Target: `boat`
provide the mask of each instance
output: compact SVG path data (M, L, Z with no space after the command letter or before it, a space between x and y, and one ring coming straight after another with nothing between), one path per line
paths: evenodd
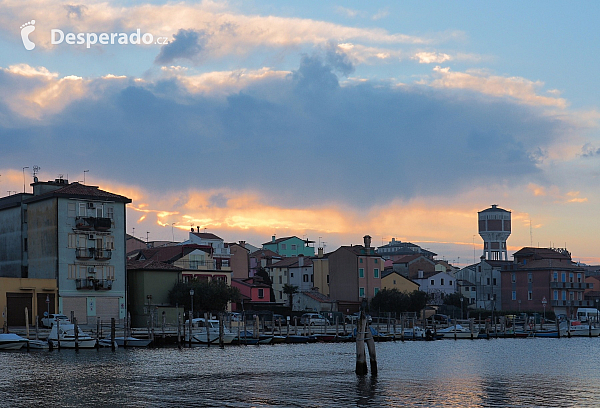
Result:
M579 321L571 321L570 332L565 333L567 336L576 337L598 337L600 334L600 327L596 327L587 323L583 323Z
M27 344L28 340L24 338L13 333L0 333L0 350L18 350Z
M75 329L74 324L66 324L53 325L50 333L48 337L48 341L51 342L53 347L68 348L76 348ZM82 331L80 327L78 327L77 346L79 348L94 348L96 345L96 340Z
M392 330L387 336L397 340L424 340L426 337L426 331L420 327L416 326L412 328L404 328L404 331L400 328L396 328L395 332Z
M126 343L126 347L147 347L151 343L151 339L146 339L133 337L129 336L127 337L121 336L117 336L119 337L115 337L115 342L118 347L125 347L125 341ZM109 335L107 338L100 340L100 343L105 342L110 346L111 346L110 340L112 339Z
M471 330L458 324L456 324L444 329L438 330L437 331L438 336L441 334L443 339L470 339L478 337L478 333L472 333Z
M286 337L286 343L307 343L310 341L309 340L308 336L294 335L290 335Z
M214 319L210 319L207 321L203 318L194 318L192 321L192 328L193 332L192 339L192 343L200 344L219 343L219 320ZM233 333L223 325L223 344L231 344L236 339L237 335ZM186 335L186 341L189 341L189 331ZM187 328L189 324L189 319L186 323ZM208 330L208 336L207 333L207 328Z
M49 349L49 345L47 341L39 340L29 340L29 348L35 350L45 350Z

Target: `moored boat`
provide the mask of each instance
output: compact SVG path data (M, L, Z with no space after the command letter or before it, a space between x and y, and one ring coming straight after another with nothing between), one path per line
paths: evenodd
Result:
M478 333L472 333L469 329L458 324L456 324L444 329L437 330L437 334L442 336L442 338L447 339L470 339L478 337Z
M219 343L219 338L220 334L219 329L219 320L211 319L207 321L203 318L192 319L192 330L193 328L192 343L198 344ZM227 327L223 326L223 344L231 344L236 339L237 335L231 332ZM189 333L186 333L186 341L189 341ZM189 321L186 321L186 327L188 327Z
M28 340L24 338L13 333L0 333L0 350L18 350L27 344Z
M75 336L75 329L74 324L65 323L63 324L54 324L48 337L48 341L52 343L53 347L68 348L94 348L96 345L96 340L82 331L80 327L77 328L77 339Z

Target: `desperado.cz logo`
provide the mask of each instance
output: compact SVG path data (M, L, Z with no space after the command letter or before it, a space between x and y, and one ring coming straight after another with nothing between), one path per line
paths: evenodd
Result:
M147 45L154 44L162 45L170 43L167 37L158 37L155 39L151 33L146 33L142 34L140 29L128 34L123 32L119 33L110 33L104 32L100 33L90 32L85 32L75 33L69 32L65 34L61 29L51 29L50 34L50 43L54 45L63 43L69 45L80 45L85 44L87 48L91 48L91 46L96 44L107 45L126 45L130 44L137 45L143 44ZM35 49L35 44L29 39L29 35L35 30L35 20L31 20L20 27L23 44L27 51Z

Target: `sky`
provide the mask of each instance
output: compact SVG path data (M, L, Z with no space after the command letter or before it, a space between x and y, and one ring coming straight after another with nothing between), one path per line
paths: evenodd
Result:
M512 212L512 233L508 241L509 256L523 246L566 247L575 261L598 264L600 141L597 79L600 4L587 2L363 1L112 1L0 0L0 196L31 190L33 166L39 166L38 177L43 181L63 177L124 195L134 200L127 210L127 232L145 240L186 240L191 227L199 227L230 242L243 240L258 246L272 238L294 235L315 241L329 253L341 245L360 244L368 233L377 247L392 239L416 243L461 267L474 262L482 254L482 241L477 232L477 213L495 204Z

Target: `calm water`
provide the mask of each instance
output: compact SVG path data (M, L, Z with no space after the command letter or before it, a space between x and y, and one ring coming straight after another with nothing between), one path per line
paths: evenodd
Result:
M369 375L361 378L355 375L355 347L354 343L242 346L183 349L118 350L113 353L109 349L53 352L0 352L0 406L103 406L158 407L193 406L220 407L359 407L419 406L430 407L507 406L600 407L600 338L538 339L447 340L432 342L376 343L380 375L375 379Z

